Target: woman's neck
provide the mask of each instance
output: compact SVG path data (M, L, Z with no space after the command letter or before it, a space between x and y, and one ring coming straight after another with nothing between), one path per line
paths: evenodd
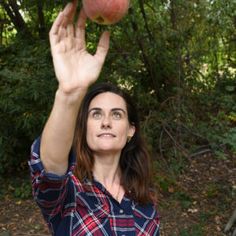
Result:
M99 156L101 155L96 155L94 156L95 160L93 171L93 175L95 179L96 180L102 184L106 189L113 197L115 199L119 202L123 199L124 193L125 192L121 184L121 171L119 167L119 161L120 155L106 155Z
M110 188L112 185L117 184L119 185L120 183L120 177L121 175L119 165L119 155L110 155L112 154L106 155L97 155L98 154L94 155L94 157L95 162L94 163L93 174L94 178L106 187L106 188Z

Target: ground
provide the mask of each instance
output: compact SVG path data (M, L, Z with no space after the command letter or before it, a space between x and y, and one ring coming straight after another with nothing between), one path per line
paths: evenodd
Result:
M174 186L169 189L170 194L162 196L160 203L160 210L162 225L162 236L222 236L227 235L223 233L225 225L236 206L236 158L233 157L223 160L210 156L202 156L192 160L191 160L188 168L177 180Z
M232 155L228 158L222 159L217 158L210 155L206 155L189 160L187 166L178 177L171 176L170 172L166 173L163 169L159 169L159 173L157 173L157 179L160 189L158 196L159 210L161 221L161 236L227 236L223 232L225 225L231 214L236 207L236 157ZM0 202L0 236L27 236L31 235L38 236L45 236L50 235L40 213L39 209L31 199L23 200L18 200L7 194Z

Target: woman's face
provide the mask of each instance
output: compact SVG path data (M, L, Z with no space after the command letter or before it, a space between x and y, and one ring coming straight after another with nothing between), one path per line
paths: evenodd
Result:
M125 145L127 141L127 136L133 136L135 131L135 127L129 124L127 110L125 100L120 96L114 93L110 92L106 92L100 94L93 98L89 106L88 112L87 129L87 143L90 149L95 153L105 153L107 154L120 153L122 149Z

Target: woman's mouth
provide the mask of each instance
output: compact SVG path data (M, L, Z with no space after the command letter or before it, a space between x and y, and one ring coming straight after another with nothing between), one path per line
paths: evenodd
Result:
M107 138L111 137L115 137L115 135L111 133L102 133L97 136L99 137L105 137L103 138L109 137Z

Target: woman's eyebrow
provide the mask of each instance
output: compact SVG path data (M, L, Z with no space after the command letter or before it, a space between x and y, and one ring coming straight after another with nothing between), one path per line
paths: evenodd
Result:
M92 111L101 111L103 109L96 107L89 109L88 113L90 113Z
M111 110L112 112L116 111L120 111L125 114L127 113L124 109L120 108L112 108ZM89 113L93 111L102 111L102 109L98 107L94 107L94 108L89 109L88 113Z
M126 113L126 111L124 109L120 108L112 108L111 111L120 111L124 113L125 115Z

